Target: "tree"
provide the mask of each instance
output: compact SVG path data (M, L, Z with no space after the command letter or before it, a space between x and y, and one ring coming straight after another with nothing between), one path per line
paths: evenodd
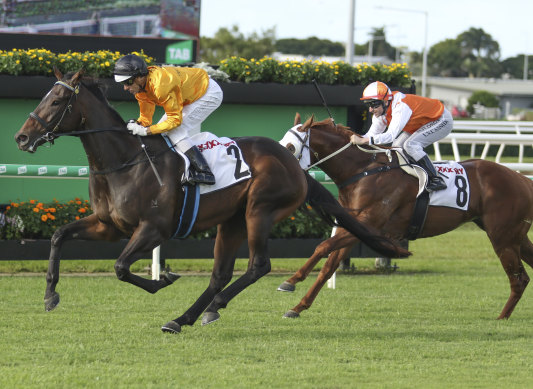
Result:
M499 106L499 101L497 97L492 93L487 91L481 90L473 92L468 101L467 110L470 114L474 113L474 105L479 104L484 106L488 108L497 107Z
M503 72L511 76L512 78L523 79L524 71L524 55L522 54L517 56L508 58L501 62ZM528 79L531 79L533 76L533 56L528 56Z
M333 42L326 39L320 39L316 37L312 37L305 39L296 39L292 38L288 39L281 39L275 42L275 47L276 51L291 54L298 54L306 56L343 56L345 53L345 48L343 44L338 42Z
M370 53L370 48L372 45L372 56L382 56L387 57L394 60L396 55L396 49L387 42L386 37L385 26L380 28L372 28L370 35L371 37L368 42L368 50Z
M428 53L428 72L432 75L446 77L463 77L468 75L467 72L462 69L461 47L457 39L447 39L432 46Z
M461 50L462 68L467 71L470 77L493 77L501 74L501 69L499 61L500 52L499 43L492 39L491 35L487 33L482 29L474 28L470 29L460 34L457 38Z
M238 26L233 26L230 31L226 28L220 28L215 34L214 38L201 37L200 41L198 57L200 61L216 64L221 60L233 56L237 56L247 58L261 58L274 52L275 44L275 27L263 31L261 35L255 32L247 37L239 31Z

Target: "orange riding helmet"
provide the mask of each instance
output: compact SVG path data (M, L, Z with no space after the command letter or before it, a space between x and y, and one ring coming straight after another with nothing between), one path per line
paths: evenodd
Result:
M382 101L391 100L393 96L391 91L389 87L385 83L377 81L370 84L364 89L362 98L359 100L378 100Z

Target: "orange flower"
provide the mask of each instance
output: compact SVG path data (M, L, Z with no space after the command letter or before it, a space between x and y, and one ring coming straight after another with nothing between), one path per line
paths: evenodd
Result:
M35 207L34 209L33 207L33 212L38 213L40 212L39 208Z
M77 202L76 200L76 204L81 205L81 201L78 200Z
M41 220L44 222L46 222L48 218L46 214L45 216L44 213L41 217Z
M30 200L30 204L35 204L35 200Z
M56 212L56 208L49 208L49 212L53 212L52 213Z
M43 207L43 203L40 203L40 201L37 205L38 208L42 209Z
M6 209L7 210L11 209L11 206L7 206Z
M46 215L48 219L53 220L55 220L55 216L49 213L46 214Z
M81 218L78 216L76 216L75 219L78 220Z
M80 213L86 213L86 209L82 207L83 208L81 208L77 211Z

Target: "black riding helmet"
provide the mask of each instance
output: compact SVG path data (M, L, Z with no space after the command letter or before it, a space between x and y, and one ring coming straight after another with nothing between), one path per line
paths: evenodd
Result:
M115 63L114 72L114 77L116 82L122 82L132 77L144 76L148 74L148 70L147 65L143 58L134 54L129 54L122 57Z

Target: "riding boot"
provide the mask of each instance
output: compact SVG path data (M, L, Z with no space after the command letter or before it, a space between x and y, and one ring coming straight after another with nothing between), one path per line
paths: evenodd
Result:
M215 185L215 178L207 162L200 151L196 146L194 146L184 153L188 158L190 162L189 177L188 182L200 184L211 185Z
M428 175L428 183L426 186L426 188L429 192L443 190L447 188L447 186L442 178L438 175L434 166L431 161L426 154L422 159L418 160L416 163L426 171Z

